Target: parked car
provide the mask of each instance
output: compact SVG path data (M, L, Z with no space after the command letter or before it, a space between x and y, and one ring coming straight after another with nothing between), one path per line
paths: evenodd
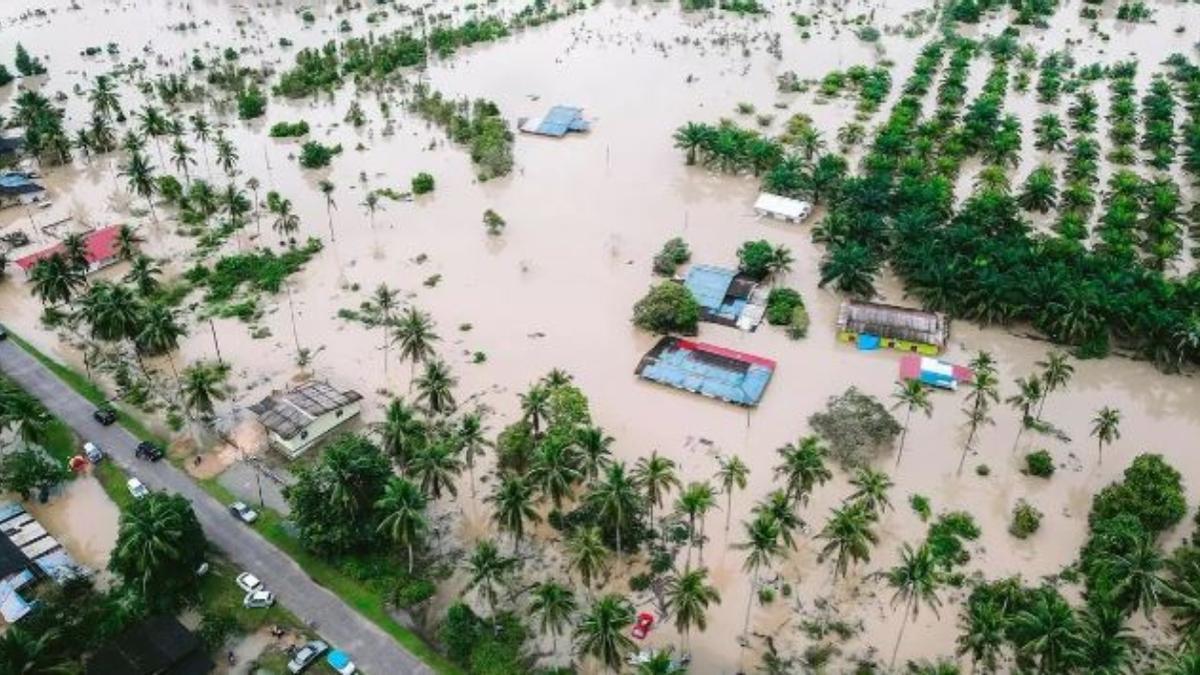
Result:
M92 415L96 422L104 426L108 426L116 422L118 417L117 413L113 408L105 406L96 409Z
M164 454L163 450L149 441L142 441L137 446L135 452L135 456L140 459L144 459L152 462L156 462L163 458Z
M243 502L238 501L229 505L229 510L234 517L247 524L252 524L258 519L258 513Z
M264 589L263 582L255 576L247 572L243 572L237 576L236 581L237 585L244 591L248 593L255 591Z
M340 675L352 675L357 672L357 668L350 658L348 654L340 650L330 650L326 657L327 664Z
M85 457L93 464L97 464L104 458L105 454L101 448L92 442L89 441L84 443L83 449Z
M637 615L637 621L631 632L634 638L641 640L646 638L654 623L654 616L647 612L642 612Z
M295 652L287 665L289 672L296 674L301 673L319 658L323 653L329 649L328 645L322 641L318 640L314 640L309 642Z
M275 602L275 597L271 592L261 589L247 593L243 601L244 607L249 609L268 608L272 606Z
M138 478L134 477L129 479L127 482L127 487L132 496L136 499L141 499L149 495L149 490Z

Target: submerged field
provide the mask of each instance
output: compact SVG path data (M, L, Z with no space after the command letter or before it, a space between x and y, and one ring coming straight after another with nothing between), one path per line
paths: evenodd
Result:
M708 517L702 559L720 599L704 632L690 632L691 673L730 673L758 668L769 642L797 673L827 658L831 672L845 672L861 661L886 665L904 617L886 583L870 574L897 564L901 543L919 544L930 527L908 506L912 495L926 496L934 514L968 511L981 530L959 572L992 580L1018 574L1030 586L1076 562L1086 538L1092 498L1143 452L1160 453L1192 487L1199 481L1200 395L1194 359L1170 375L1125 344L1103 359L1073 360L1074 377L1045 401L1044 417L1063 434L1023 433L1017 410L997 404L994 425L981 428L961 476L957 470L966 436L963 393L932 392L932 415L913 415L901 463L887 452L874 462L895 483L868 560L836 579L815 535L854 488L840 468L797 512L808 525L796 548L762 573L776 591L771 603L753 606L747 648L738 645L752 591L739 544L754 504L776 488L776 449L811 433L806 420L851 385L891 406L900 354L860 351L836 341L834 324L843 295L819 284L825 245L813 242L813 228L828 215L822 204L804 225L757 219L752 210L760 179L687 163L671 136L686 122L717 124L722 117L776 138L794 114L805 113L833 152L840 128L860 114L855 96L821 96L819 80L857 65L886 68L892 84L874 112L860 113L867 141L846 151L852 172L899 97L922 49L942 35L936 7L911 3L765 3L766 15L714 10L684 12L676 3L602 3L485 44L463 47L377 83L369 78L295 98L271 94L263 116L243 121L219 88L177 104L179 118L203 110L238 151L234 179L197 142L188 178L209 177L216 188L257 178L261 195L278 190L299 217L298 242L317 237L323 246L279 287L218 300L197 282L179 305L189 331L171 358L148 359L161 387L170 387L172 367L215 358L214 333L230 372L231 395L215 409L221 418L311 374L364 394L364 422L379 422L391 395L411 395L410 364L383 350L383 332L346 317L384 283L436 321L437 351L456 376L459 407L484 407L490 437L522 416L518 396L555 367L567 371L590 402L591 419L614 438L613 457L630 463L654 451L677 462L682 483L712 479L722 457L737 455L750 467L748 486ZM40 91L65 109L66 127L74 130L93 116L85 94L96 76L119 68L120 102L131 116L155 95L149 81L232 52L238 65L264 68L267 93L304 47L416 25L417 13L386 2L386 16L367 21L375 2L340 12L338 3L122 2L22 2L0 7L0 53L8 57L19 40L50 72L0 88L0 110L12 108L22 86ZM735 267L740 244L760 238L789 248L796 261L774 283L800 291L812 322L803 340L765 324L753 333L701 323L699 339L778 361L761 406L746 410L637 380L632 369L658 338L630 325L631 306L655 282L651 259L672 236L686 240L694 262ZM153 215L120 173L126 154L118 150L41 169L54 203L46 209L0 211L0 232L29 232L35 245L9 254L10 260L50 240L33 228L67 218L93 225L135 223L168 286L194 267L261 246L284 253L269 213L246 212L244 227L197 247L223 218L183 224L178 209L158 200ZM1154 4L1154 23L1117 22L1111 1L1091 33L1079 2L1063 2L1041 28L1023 27L1015 41L1042 57L1064 49L1079 67L1137 60L1134 100L1140 102L1172 53L1196 60L1197 8L1188 4ZM517 134L511 174L480 181L467 149L405 105L419 83L450 98L493 100L510 128L556 104L581 106L592 130L557 140ZM987 327L955 319L944 359L963 364L982 349L995 356L1002 400L1016 393L1014 379L1031 374L1054 346L1025 321ZM1079 90L1039 103L1039 67L1021 68L1015 58L1008 71L1029 74L1027 92L1009 84L1004 105L1025 130L1007 172L1014 191L1043 162L1060 174L1073 162L1067 152L1035 149L1035 120L1049 111L1067 117ZM11 266L0 288L0 321L48 353L84 369L81 331L49 329L21 271ZM940 615L923 608L903 633L897 664L954 655L966 585L943 588ZM431 511L449 514L450 532L437 549L469 552L481 537L510 542L491 521L491 477L473 494L464 477L457 497L433 501ZM1145 149L1125 166L1110 162L1108 80L1085 87L1098 97L1100 157L1094 188L1099 199L1116 169L1174 178L1182 214L1195 204L1194 178L1176 157L1163 172L1148 166ZM561 533L544 524L537 528L516 588L562 573ZM341 148L326 168L300 167L301 140L269 137L272 125L303 120L311 127L306 139ZM1147 618L1136 612L1128 624L1153 647L1170 648L1177 639L1163 609ZM434 3L422 15L446 12L452 25L474 17L515 16L522 6L503 2L473 7ZM1195 268L1197 240L1182 225L1166 274L1181 283ZM1091 420L1104 405L1121 410L1120 435L1098 460ZM649 591L630 593L628 579L646 568L616 565L604 589L631 596L639 612L656 606ZM1023 540L1008 533L1013 508L1021 498L1044 513L1039 531ZM994 64L983 48L967 62L966 103L978 97ZM967 38L995 37L1013 21L1004 8L956 30ZM568 639L531 641L541 667L568 664ZM459 571L442 584L426 616L441 617L468 581ZM985 161L969 155L953 183L959 200L970 196ZM916 305L886 267L874 284L881 301ZM1058 469L1049 480L1024 473L1026 453L1046 448ZM669 619L660 619L645 644L653 649L681 643ZM436 178L432 193L394 200L420 171ZM144 153L163 172L174 172L168 138L163 161L152 138ZM1060 210L1029 214L1035 230L1054 233ZM816 83L806 91L780 91L779 78L789 72ZM1167 552L1191 533L1190 519L1161 535ZM1094 211L1084 246L1100 243L1103 204ZM490 208L507 221L501 233L489 236L481 217ZM842 638L812 628L819 621L850 627ZM129 270L123 262L98 276L116 281ZM1063 596L1076 603L1081 587L1063 583ZM482 616L488 604L469 592L465 597ZM482 478L494 464L489 453L474 470ZM595 660L576 659L584 672L600 672ZM1191 115L1177 92L1179 124ZM862 39L867 24L883 32L873 40ZM333 183L332 208L318 184ZM526 598L508 598L509 609L523 608Z

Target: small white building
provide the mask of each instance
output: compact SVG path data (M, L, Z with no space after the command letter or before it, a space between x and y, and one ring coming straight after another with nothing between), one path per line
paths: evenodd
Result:
M791 222L798 223L806 219L812 211L812 205L804 201L764 192L760 194L754 205L755 212L760 216L766 216Z
M325 381L310 381L290 390L273 394L248 408L258 416L259 421L267 430L271 444L291 459L296 458L328 436L337 428L360 414L362 396L354 390L339 391Z

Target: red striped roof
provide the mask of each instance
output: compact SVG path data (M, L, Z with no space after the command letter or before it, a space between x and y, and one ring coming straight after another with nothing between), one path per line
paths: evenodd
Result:
M120 225L112 225L107 227L90 232L84 236L86 251L85 256L89 264L93 264L113 258L116 254L116 243ZM38 261L64 251L64 245L61 241L53 246L18 259L14 263L25 271L29 271Z
M740 361L760 365L773 370L776 366L776 362L770 359L706 343L682 339L678 339L676 344L681 348L710 353Z

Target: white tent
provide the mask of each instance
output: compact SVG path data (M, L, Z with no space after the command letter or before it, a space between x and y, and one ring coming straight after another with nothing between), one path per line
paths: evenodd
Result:
M807 202L764 192L760 194L754 205L755 212L761 216L767 216L793 222L800 222L807 218L813 207Z

